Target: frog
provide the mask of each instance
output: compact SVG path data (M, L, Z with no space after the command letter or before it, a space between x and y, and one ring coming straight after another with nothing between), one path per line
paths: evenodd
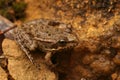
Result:
M70 24L63 23L62 21L53 20L49 19L45 19L42 18L38 19L32 20L22 24L22 25L17 27L13 30L14 38L16 42L27 56L32 63L35 64L35 63L32 56L31 57L31 52L36 50L37 49L38 49L43 52L46 53L44 57L45 61L48 65L52 65L51 59L52 55L53 55L59 51L65 50L69 50L73 48L78 44L78 40L75 34L74 34L72 25Z

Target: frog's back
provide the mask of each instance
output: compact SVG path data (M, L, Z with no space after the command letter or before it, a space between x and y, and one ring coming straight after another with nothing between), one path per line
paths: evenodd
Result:
M75 40L76 42L76 37L72 34L71 25L62 23L62 22L52 20L44 19L37 19L39 20L34 20L26 23L19 27L15 30L15 37L17 42L26 47L30 50L34 50L37 46L38 47L43 50L47 49L45 48L49 49L53 48L57 48L60 46L56 44L58 43L56 42L59 42L61 40L66 40L66 42L68 41L70 43L69 41L73 41ZM56 46L53 46L54 45Z
M65 24L64 23L52 20L44 19L37 19L39 20L34 20L29 22L22 25L21 29L24 31L26 31L26 33L27 33L34 37L46 39L58 39L56 38L61 37L61 35L64 36L66 36L71 33L71 25Z

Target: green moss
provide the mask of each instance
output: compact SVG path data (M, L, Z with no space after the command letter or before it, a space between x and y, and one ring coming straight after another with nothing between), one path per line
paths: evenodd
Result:
M4 0L1 0L0 3L0 8L3 8L5 5Z
M15 0L0 0L0 15L1 15L7 18L12 21L20 19L24 20L22 19L25 18L26 14L25 12L27 5L23 0L22 0L18 2Z
M5 17L12 21L16 20L15 19L14 15L8 11L10 10L8 9L2 9L1 11L0 9L0 14Z
M25 17L25 11L27 4L22 1L20 2L12 4L14 5L12 6L16 14L15 13L15 17L19 19L19 18L24 17Z

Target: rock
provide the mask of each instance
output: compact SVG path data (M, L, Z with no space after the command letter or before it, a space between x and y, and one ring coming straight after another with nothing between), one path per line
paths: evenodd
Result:
M116 72L111 75L112 79L113 80L120 80L120 74L117 72Z
M7 78L7 74L0 66L0 80L9 80Z
M114 63L117 63L115 64L120 65L120 52L118 52L118 53L113 59Z
M94 62L90 64L90 66L95 72L105 74L109 74L114 70L115 66L115 64L104 56L102 55L98 55L98 60L96 56L96 60L92 61Z
M35 60L40 66L41 69L40 70L33 65L29 60L27 56L25 54L19 47L20 46L16 45L15 41L10 40L6 39L3 42L3 50L4 54L8 59L8 66L9 74L16 80L45 80L43 79L48 80L57 80L57 78L56 74L49 69L44 62L44 60L42 59L40 54L34 54L37 56L33 56Z

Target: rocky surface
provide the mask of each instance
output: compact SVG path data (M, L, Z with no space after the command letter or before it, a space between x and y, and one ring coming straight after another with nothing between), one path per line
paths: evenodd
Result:
M14 80L45 80L43 79L50 80L58 80L58 78L61 80L79 80L83 79L88 80L119 80L119 70L120 70L119 66L120 66L119 60L120 52L119 54L120 48L120 42L119 38L120 28L120 15L115 15L117 16L112 17L108 20L106 20L107 22L106 24L102 24L102 22L96 22L95 24L100 23L102 25L98 25L98 28L93 27L94 23L93 23L88 20L93 18L93 16L89 17L89 18L86 22L88 23L83 25L82 25L81 29L78 30L77 24L77 21L73 24L78 36L79 40L79 45L75 47L76 48L72 51L67 51L53 55L52 60L51 58L52 62L56 65L52 69L48 66L45 64L44 59L44 54L43 54L38 51L32 53L32 55L34 59L40 66L40 70L33 65L25 54L16 43L15 41L7 39L4 40L2 45L4 54L6 57L7 64L3 64L6 66L4 68L4 65L0 71L4 71L1 73L5 73L5 77L6 76L3 80L7 77L7 79ZM101 17L98 18L99 13L95 15L93 21L97 19L99 20ZM84 27L86 26L90 25L89 26L91 27Z
M44 63L45 62L41 62L43 61L41 57L40 59L40 56L35 59L38 63L39 62L41 69L42 70L40 70L33 65L26 56L20 49L16 44L15 42L11 40L5 39L3 43L3 50L4 54L8 60L8 64L7 65L9 72L10 73L5 73L2 69L0 69L1 73L3 71L4 73L5 74L9 74L11 75L13 79L10 80L45 80L43 79L48 80L57 80L57 76L54 72L50 71ZM1 80L6 80L7 77L3 77L3 79ZM5 75L3 75L5 76L7 75Z
M3 43L3 48L4 54L8 59L7 69L1 69L0 72L3 71L2 74L6 76L3 80L7 77L12 77L12 79L19 80L57 80L58 76L60 80L120 80L120 11L119 0L110 0L106 2L106 0L102 0L103 2L95 0L87 0L83 1L79 0L70 0L72 1L66 0L56 0L58 1L52 0L24 0L29 3L27 11L28 16L27 20L32 20L37 18L41 18L58 19L66 23L71 23L73 26L78 37L79 41L79 46L78 46L72 51L63 52L63 54L59 54L53 55L52 60L52 62L56 64L53 68L52 70L45 64L44 63L43 55L38 52L34 52L33 55L34 59L37 63L41 65L41 70L38 70L29 60L19 47L19 46L16 45L15 41L5 39ZM55 5L52 5L54 1Z
M0 66L0 75L1 73L0 78L2 80L8 80L7 75L7 74Z

